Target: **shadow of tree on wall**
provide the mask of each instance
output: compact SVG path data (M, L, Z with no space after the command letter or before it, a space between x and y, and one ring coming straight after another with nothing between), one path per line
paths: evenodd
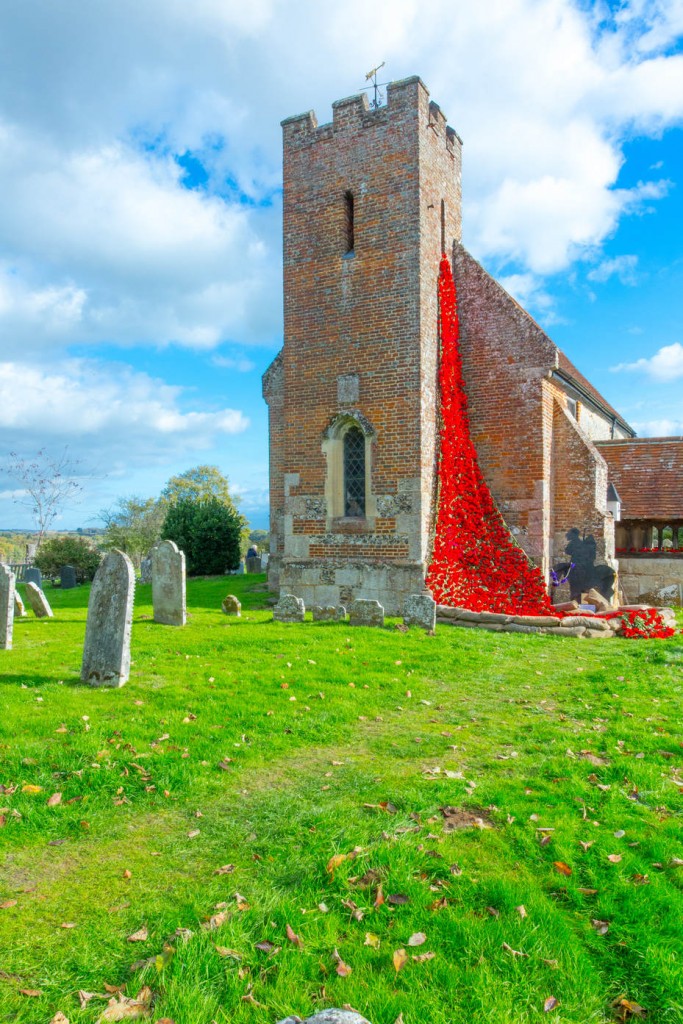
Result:
M594 536L581 534L577 527L567 531L566 537L568 542L564 552L570 556L573 565L568 580L572 600L581 601L581 595L594 588L608 600L611 600L614 590L615 570L603 563L599 564L595 562L597 550ZM568 569L568 562L555 567L557 572Z

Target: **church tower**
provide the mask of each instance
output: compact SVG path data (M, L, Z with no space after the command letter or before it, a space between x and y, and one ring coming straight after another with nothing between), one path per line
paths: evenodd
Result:
M417 76L387 86L387 105L371 110L365 93L335 102L332 123L318 125L313 111L284 120L284 347L264 375L263 387L270 415L271 588L303 597L307 604L346 604L359 597L378 599L389 615L400 613L405 595L422 591L433 544L438 443L438 331L437 276L441 252L451 252L461 236L461 142Z

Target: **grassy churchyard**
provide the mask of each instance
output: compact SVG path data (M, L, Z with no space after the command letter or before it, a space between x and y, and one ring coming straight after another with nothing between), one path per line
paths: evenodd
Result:
M0 1021L28 1024L138 1019L186 1024L268 1024L329 1006L353 1006L375 1024L440 1024L638 1020L683 1022L683 639L583 641L438 627L436 637L418 631L353 629L346 624L277 625L264 601L262 576L189 581L187 627L175 628L151 622L151 587L137 587L130 682L120 690L90 689L79 682L88 589L46 591L56 617L15 621L13 652L3 652L0 680ZM242 619L225 618L219 604L229 590L241 597Z

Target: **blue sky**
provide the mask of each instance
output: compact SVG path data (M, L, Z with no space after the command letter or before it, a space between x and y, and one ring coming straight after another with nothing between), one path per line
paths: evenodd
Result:
M267 418L259 377L281 345L281 118L312 108L327 121L334 100L358 91L369 68L385 59L388 80L419 73L464 141L464 243L510 290L641 435L683 434L683 238L683 0L590 3L577 0L494 0L475 6L444 0L375 0L370 18L362 0L326 5L309 0L193 0L122 0L105 6L82 0L23 0L0 11L0 465L8 451L70 450L85 486L80 504L65 510L60 526L97 525L96 514L123 495L157 495L169 476L206 461L226 472L254 526L267 526ZM15 483L0 475L0 527L31 526Z

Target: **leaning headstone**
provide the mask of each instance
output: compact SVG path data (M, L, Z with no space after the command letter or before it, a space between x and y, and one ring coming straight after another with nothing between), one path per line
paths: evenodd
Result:
M384 626L384 608L378 601L366 599L356 599L350 607L350 614L349 619L350 625L357 626Z
M12 644L14 613L15 587L15 574L6 566L0 563L0 649L11 650Z
M146 584L152 583L152 558L149 556L142 559L140 565L141 579L141 583Z
M313 621L324 622L334 622L346 620L346 608L340 605L320 606L315 605L311 609Z
M286 623L303 622L305 615L305 605L303 599L290 594L283 594L273 609L273 620Z
M121 551L113 550L105 557L96 573L90 593L81 676L82 681L94 686L121 687L128 681L130 667L130 647L135 579L134 567L128 556Z
M172 540L165 540L156 545L152 553L152 592L154 615L154 622L183 627L186 622L186 580L185 555Z
M303 1022L299 1016L289 1016L277 1024L371 1024L368 1020L355 1011L335 1009L331 1008L320 1012L311 1017L307 1018Z
M226 615L240 617L241 615L241 603L235 595L229 594L228 593L222 602L221 606L222 610Z
M60 570L60 577L61 589L71 589L75 588L77 584L76 577L76 573L74 567L69 565L63 565Z
M431 631L435 629L436 619L436 603L430 593L409 595L405 598L403 610L403 623L408 626L417 626Z
M19 593L15 587L14 598L14 614L15 618L20 617L26 617L27 613L22 599Z
M28 601L32 608L37 618L49 617L53 617L53 613L49 603L41 588L33 582L26 583L26 592Z
M40 588L42 585L42 575L41 570L35 567L27 567L24 571L24 583L33 583Z

